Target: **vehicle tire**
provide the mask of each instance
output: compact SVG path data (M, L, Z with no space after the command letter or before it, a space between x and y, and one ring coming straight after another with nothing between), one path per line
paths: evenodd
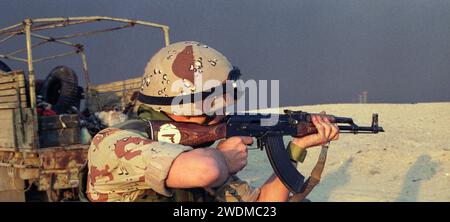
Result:
M0 61L0 70L4 72L8 72L12 71L10 67L4 63L5 62Z
M57 66L49 73L43 85L41 90L41 94L44 100L52 105L52 109L59 114L67 113L71 109L72 105L79 109L81 97L79 92L80 88L78 85L78 79L76 74L73 70L68 67L64 66Z

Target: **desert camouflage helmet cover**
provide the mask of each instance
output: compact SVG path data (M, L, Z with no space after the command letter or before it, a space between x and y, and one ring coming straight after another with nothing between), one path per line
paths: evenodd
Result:
M172 44L163 48L159 51L151 58L146 67L143 75L142 84L138 98L139 102L143 103L158 111L162 111L179 115L195 115L210 114L226 106L223 94L237 86L234 84L230 87L225 85L229 79L237 79L240 74L238 69L234 68L225 56L216 50L206 45L193 41L185 41ZM228 104L231 99L225 99Z

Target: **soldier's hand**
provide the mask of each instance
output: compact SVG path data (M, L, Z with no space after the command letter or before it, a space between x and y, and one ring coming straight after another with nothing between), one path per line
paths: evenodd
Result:
M301 147L306 148L325 144L333 140L337 140L339 137L339 129L336 124L331 123L329 119L318 115L312 115L312 122L317 129L317 133L300 138L294 138L292 142ZM326 114L323 110L320 114Z
M227 163L230 174L234 174L240 171L246 166L248 154L247 145L254 143L251 137L231 137L222 141L218 144L217 149L222 152L224 156Z

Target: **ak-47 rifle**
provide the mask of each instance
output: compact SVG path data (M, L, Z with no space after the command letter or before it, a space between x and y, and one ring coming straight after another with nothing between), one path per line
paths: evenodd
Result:
M277 122L271 125L263 124L263 121L268 120L268 114L252 114L248 113L244 114L229 115L220 123L213 125L201 125L193 123L188 123L168 121L148 121L147 132L152 140L162 141L181 144L189 146L194 146L235 136L248 136L257 138L257 146L262 149L265 149L269 160L274 171L287 188L295 194L299 194L297 200L303 199L320 180L320 177L326 157L326 153L327 149L323 148L316 166L308 180L304 182L304 177L291 162L290 157L286 150L283 140L283 136L303 137L317 132L316 128L313 124L311 118L311 113L296 111L284 110L285 114L269 114L272 115L278 115ZM342 117L337 117L332 115L316 114L326 117L333 123L337 123L341 133L373 133L384 132L383 128L378 125L378 115L373 113L371 126L359 126L354 123L352 118Z

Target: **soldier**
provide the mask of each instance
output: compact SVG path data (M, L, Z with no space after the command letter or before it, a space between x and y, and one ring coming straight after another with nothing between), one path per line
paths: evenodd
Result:
M239 73L221 53L207 46L197 42L178 42L163 48L152 57L146 67L138 100L138 120L132 120L101 131L93 138L88 155L87 198L91 201L288 201L289 191L274 173L260 188L254 188L234 175L247 165L247 146L253 142L251 137L232 137L219 142L217 147L209 147L213 144L204 144L201 149L171 143L170 139L165 142L149 140L145 131L135 121L142 123L146 120L165 120L206 124L214 124L220 121L225 115L205 115L222 109L234 99L227 92L220 97L214 97L208 101L203 97L201 101L184 102L182 111L171 104L175 97L208 92L211 88L218 87L227 80L235 78ZM312 120L319 133L301 138L292 138L291 149L303 149L326 143L338 139L339 129L327 119L315 115ZM215 80L206 88L198 89L193 80L198 76L202 76L202 81ZM184 87L177 88L173 85L181 82Z

